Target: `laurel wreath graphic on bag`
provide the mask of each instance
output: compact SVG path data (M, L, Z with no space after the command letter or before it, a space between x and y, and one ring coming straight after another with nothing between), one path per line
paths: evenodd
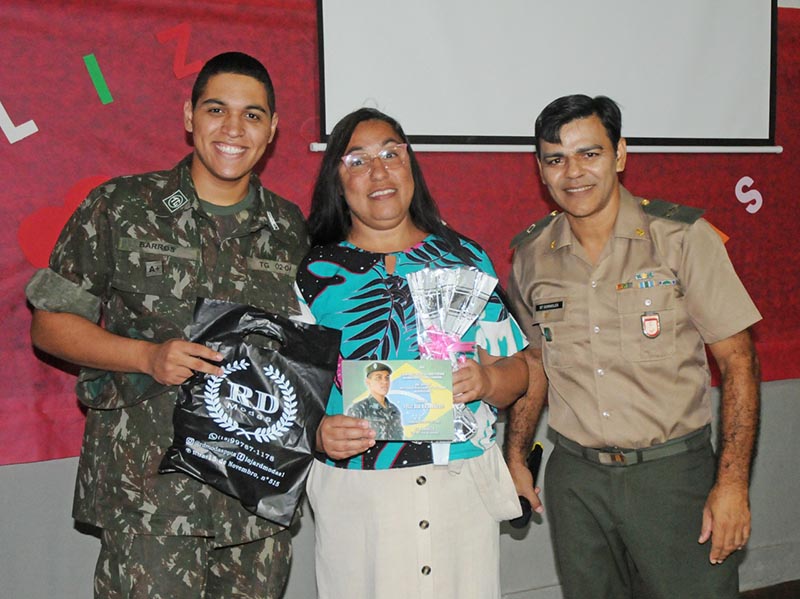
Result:
M254 439L259 442L278 439L289 429L296 419L297 411L297 403L295 390L283 374L271 365L264 367L264 374L272 380L281 391L283 402L283 412L279 420L268 427L260 427L253 431L244 430L225 410L219 398L219 390L222 383L231 373L248 369L250 365L247 360L243 359L223 366L223 376L210 376L204 388L204 398L209 414L217 425L229 432L243 436L249 441Z

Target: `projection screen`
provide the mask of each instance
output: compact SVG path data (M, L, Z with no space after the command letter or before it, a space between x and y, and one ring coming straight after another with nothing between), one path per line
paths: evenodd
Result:
M534 117L552 99L569 93L604 94L616 100L623 110L623 132L631 146L670 146L702 146L769 146L774 144L775 73L777 0L638 0L538 2L527 0L319 0L321 135L323 142L339 118L361 106L374 106L397 118L416 144L531 145Z

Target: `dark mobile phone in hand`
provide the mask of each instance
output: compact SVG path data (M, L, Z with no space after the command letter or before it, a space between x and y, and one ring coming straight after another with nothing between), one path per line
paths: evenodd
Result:
M526 464L532 475L534 486L537 478L541 463L543 451L543 447L540 442L536 442L533 447L526 461ZM532 507L527 497L519 496L520 503L522 510L522 515L509 521L510 525L515 528L524 528L528 523L532 514Z

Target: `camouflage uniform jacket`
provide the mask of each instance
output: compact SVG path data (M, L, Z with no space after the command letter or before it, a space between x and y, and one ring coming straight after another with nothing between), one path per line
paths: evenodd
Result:
M298 207L263 188L254 174L249 183L257 190L253 204L234 217L234 226L221 239L214 219L201 210L190 174L191 155L171 170L116 178L94 189L68 221L51 255L50 267L37 272L27 287L28 298L37 309L82 315L118 335L158 342L186 335L197 297L207 297L250 304L287 316L300 313L293 285L297 265L308 250L307 226ZM172 439L172 415L179 387L163 387L147 375L82 369L77 384L78 398L88 409L77 478L73 517L106 529L150 534L214 536L217 545L229 545L273 535L281 528L246 511L237 501L184 474L157 474L161 458Z
M376 439L400 440L404 438L401 414L399 408L386 399L384 408L371 394L365 399L355 403L347 410L347 415L368 420L372 429L376 432Z

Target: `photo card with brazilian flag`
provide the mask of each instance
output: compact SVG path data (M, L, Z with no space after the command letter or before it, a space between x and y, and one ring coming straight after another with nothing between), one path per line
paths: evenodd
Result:
M452 366L449 360L346 360L342 361L342 389L344 414L368 419L379 439L417 441L452 441L454 432L453 415ZM371 397L367 384L367 374L379 370L388 372L390 382L384 398L377 392L378 398Z

